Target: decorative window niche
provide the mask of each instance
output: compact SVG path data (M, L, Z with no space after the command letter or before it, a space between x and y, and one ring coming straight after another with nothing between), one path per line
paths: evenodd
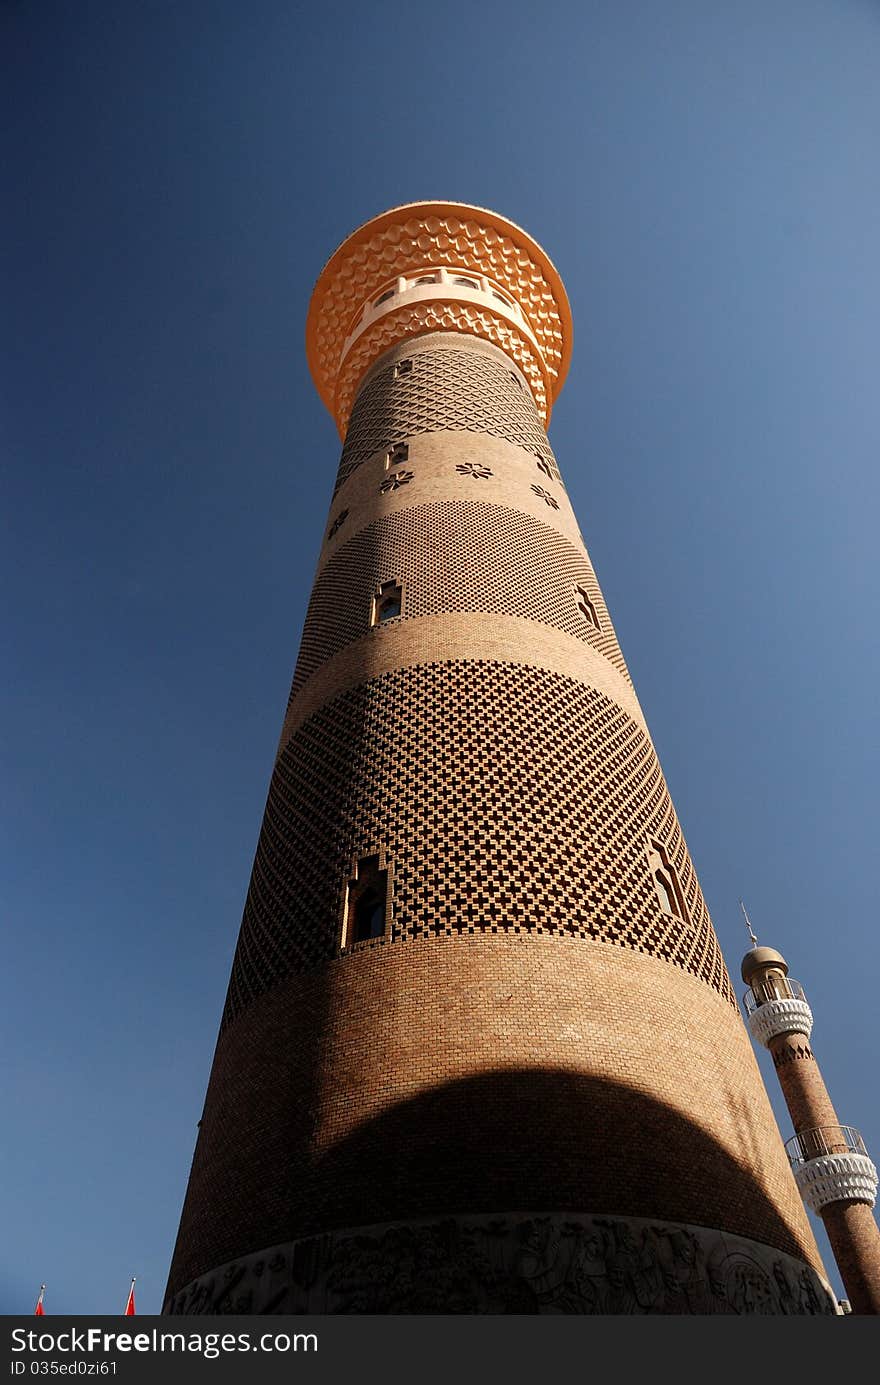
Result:
M649 838L647 849L647 856L661 910L665 915L677 918L686 924L691 922L684 897L684 893L675 867L671 860L663 843L657 839Z
M411 482L414 476L413 472L404 470L391 473L382 481L379 488L381 493L385 494L394 491Z
M380 853L359 859L346 886L340 945L344 951L389 936L390 931L389 890L389 871L383 868Z
M387 471L392 468L401 465L407 461L409 457L409 446L405 443L397 443L391 447L385 456L385 470Z
M375 627L402 614L402 585L394 579L381 584L374 595L372 604L371 625Z
M553 496L542 487L538 485L532 484L531 489L536 496L544 500L547 505L555 510L559 510L559 503Z
M601 625L596 608L586 589L582 586L576 586L574 590L577 609L587 622L593 626L597 631L601 631Z
M412 359L406 359L397 362L394 367L394 378L399 378L408 375L412 372Z

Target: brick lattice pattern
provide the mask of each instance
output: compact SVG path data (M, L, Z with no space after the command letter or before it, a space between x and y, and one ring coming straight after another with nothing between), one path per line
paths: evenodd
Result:
M735 1005L735 999L655 753L643 731L611 700L570 678L517 665L462 660L400 669L336 698L300 727L281 754L273 776L223 1022L291 973L318 967L338 952L341 901L353 857L371 855L382 845L393 874L393 943L444 934L504 932L575 936L612 942L667 960L695 974ZM679 873L692 925L661 914L644 847L647 836L661 836Z
M511 615L553 626L593 646L630 680L598 583L584 551L554 529L523 512L484 502L462 501L415 505L364 526L329 560L315 582L307 614L291 695L335 652L366 634L370 626L370 600L381 581L396 580L404 586L404 607L399 620L442 613L479 612ZM600 615L601 630L585 619L577 604L577 585L584 585Z
M269 790L169 1283L171 1299L204 1274L218 1292L239 1280L242 1256L271 1269L270 1248L339 1231L362 1248L362 1228L388 1223L409 1247L415 1218L517 1213L634 1218L731 1232L820 1264L753 1057L698 882L595 575L568 505L533 399L512 362L487 341L422 334L391 348L359 390L326 529L328 536L309 605L285 726ZM383 934L341 950L347 888L358 862L374 856L387 880ZM376 591L385 582L401 583L402 613L371 627ZM677 888L663 895L647 850L654 841ZM696 1264L693 1278L715 1290L719 1276ZM309 1249L298 1255L297 1274L314 1279ZM399 1311L414 1311L418 1298L404 1285ZM382 1273L398 1276L383 1240ZM262 1311L283 1311L274 1289Z
M352 413L336 481L336 491L357 468L378 450L387 449L417 434L446 429L483 433L507 440L545 461L547 474L561 484L560 473L530 393L504 361L470 350L445 349L413 353L411 370L396 376L393 364L375 373L359 392Z

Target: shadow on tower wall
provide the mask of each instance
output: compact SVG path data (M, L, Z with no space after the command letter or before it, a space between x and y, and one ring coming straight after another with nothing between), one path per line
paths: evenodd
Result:
M199 1198L213 1185L225 1198L223 1212L201 1199L202 1217L190 1219L168 1294L202 1279L184 1312L262 1311L231 1291L248 1280L256 1253L267 1251L265 1266L285 1264L290 1284L270 1311L388 1312L657 1312L822 1311L811 1277L775 1256L776 1251L812 1264L814 1249L801 1243L756 1176L683 1115L629 1087L561 1069L488 1071L397 1103L321 1153L289 1121L266 1140L266 1124L236 1130L234 1167L228 1163L231 1128L222 1145L204 1151ZM706 1253L681 1225L744 1236L771 1249L763 1269L746 1263L740 1296L778 1305L745 1309L727 1306L731 1293L718 1295ZM536 1298L550 1271L511 1274L510 1265L553 1263L589 1282L582 1265L598 1237L615 1268L606 1277L602 1307L566 1306L567 1279L548 1310ZM646 1250L664 1307L625 1306L644 1279ZM691 1276L684 1299L668 1287L683 1265ZM800 1294L809 1307L779 1308L779 1284L794 1306ZM650 1226L632 1231L620 1218L650 1218Z
M561 1069L513 1069L485 1073L441 1086L393 1106L317 1157L306 1186L296 1198L296 1234L448 1212L490 1212L505 1209L606 1212L624 1216L655 1217L730 1230L801 1257L811 1254L772 1202L753 1172L738 1162L706 1132L672 1108L635 1089L600 1078Z

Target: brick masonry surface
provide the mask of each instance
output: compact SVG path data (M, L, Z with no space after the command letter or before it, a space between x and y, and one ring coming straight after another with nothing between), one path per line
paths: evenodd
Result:
M523 1208L654 1217L731 1231L822 1267L742 1022L722 996L690 974L639 952L567 937L447 935L401 947L370 948L279 984L250 1005L220 1036L172 1273L172 1290L237 1256L328 1229L440 1214Z
M871 1207L866 1203L840 1201L827 1204L820 1213L854 1312L876 1314L880 1311L880 1233ZM786 1033L771 1039L769 1047L795 1132L823 1128L827 1140L840 1123L809 1041L803 1033ZM842 1153L847 1147L842 1143L837 1149Z
M171 1289L259 1250L342 1228L510 1209L652 1218L738 1234L819 1267L818 1256L743 1027L705 903L601 593L551 451L519 372L491 344L438 334L406 342L379 360L363 382L345 446L260 836L172 1269ZM369 943L342 948L346 890L359 858L378 856L388 878L386 934ZM402 585L401 614L372 629L373 598L385 581ZM674 878L663 902L662 869Z
M412 351L409 345L396 351L368 375L358 394L351 417L337 477L337 489L367 457L379 448L388 447L417 435L449 428L503 438L546 461L551 476L560 480L555 458L539 419L532 396L519 371L499 352L490 347L485 350L439 335L421 341ZM403 376L395 373L396 361L406 356L411 360L411 370Z
M232 975L224 1023L289 972L321 965L339 950L341 910L353 860L382 850L393 871L391 943L464 931L557 933L600 938L665 958L696 973L734 1004L734 995L653 747L641 727L605 696L582 684L539 669L489 662L427 662L373 679L327 703L292 735L275 766ZM686 922L661 911L645 846L649 835L664 840L682 881L688 914Z
M581 562L589 564L579 526L566 491L561 484L550 480L536 457L504 440L485 435L444 430L414 437L407 445L406 461L390 460L403 455L383 447L369 457L343 485L331 506L319 566L350 539L354 531L378 518L427 503L470 501L498 504L517 513L526 514L578 547ZM481 536L483 545L492 543L491 523ZM397 474L410 476L403 485L392 484Z
M365 526L342 547L319 573L307 612L292 696L323 661L344 645L362 636L370 628L371 596L380 583L391 578L403 584L403 607L400 619L438 613L482 612L512 615L550 625L595 646L629 679L601 594L585 552L544 524L521 512L467 498L411 507ZM596 610L600 628L584 618L576 599L578 587L585 589Z
M570 678L609 698L648 734L644 717L630 681L591 646L545 624L507 615L470 612L457 613L453 621L445 613L388 621L346 645L323 662L288 705L279 745L279 754L287 745L295 730L340 693L352 689L379 676L436 661L440 653L446 662L490 662L541 670Z

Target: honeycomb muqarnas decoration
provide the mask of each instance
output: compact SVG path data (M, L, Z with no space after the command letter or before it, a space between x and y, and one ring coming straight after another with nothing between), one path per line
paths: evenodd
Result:
M397 341L428 331L462 331L491 340L519 363L533 391L540 416L545 425L568 368L572 334L570 306L560 276L542 248L517 225L489 210L451 202L422 202L390 210L361 226L336 250L319 277L311 301L307 324L307 353L316 388L344 435L354 394L370 363ZM486 278L512 296L521 310L526 328L490 303L437 302L393 308L371 325L346 353L346 344L364 308L393 276L403 276L434 267L472 271Z

